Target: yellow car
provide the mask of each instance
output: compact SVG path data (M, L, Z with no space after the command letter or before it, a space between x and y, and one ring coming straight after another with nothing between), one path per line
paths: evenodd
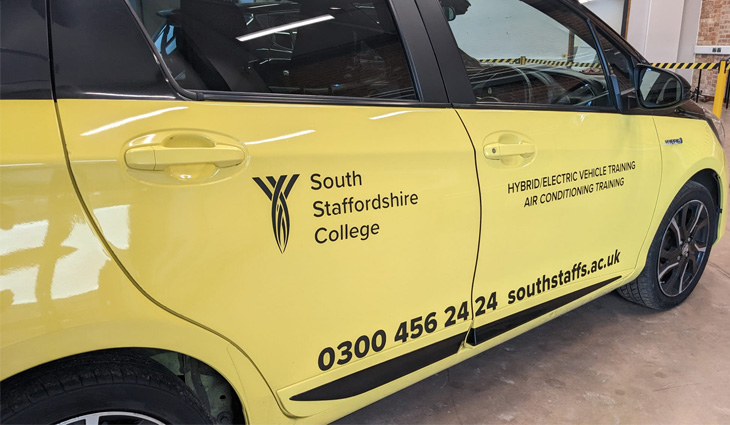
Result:
M0 255L2 423L321 423L331 421L485 350L615 289L633 302L664 310L682 303L697 285L713 246L724 233L728 180L721 125L688 98L689 84L674 74L653 68L603 22L574 0L247 0L18 0L2 2L0 133Z

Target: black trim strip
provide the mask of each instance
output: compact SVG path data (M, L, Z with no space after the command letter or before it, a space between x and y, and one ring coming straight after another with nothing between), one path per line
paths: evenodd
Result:
M465 332L454 336L404 355L370 367L294 396L289 399L293 401L321 401L342 399L356 396L386 384L448 357L457 353L467 334Z
M438 2L430 0L416 0L416 4L427 31L429 39L434 51L439 68L450 102L455 103L475 103L476 101L463 61L459 52L458 45L444 16L442 8Z
M414 0L405 1L401 0L390 0L389 4L395 23L399 30L400 36L410 63L412 77L420 100L424 102L448 103L448 99L432 46Z
M193 91L200 99L208 101L226 101L260 103L278 103L324 105L363 106L388 106L414 108L451 108L449 103L422 102L417 100L377 98L363 98L339 96L306 95L296 94L253 93L237 92L198 91Z
M479 327L475 329L471 329L467 337L467 344L474 346L483 343L536 319L596 291L618 280L622 276L617 276L607 280L543 303L528 309Z
M597 107L593 106L560 105L538 104L512 103L498 103L454 103L453 107L457 109L479 109L490 110L513 111L544 111L567 112L579 113L583 112L588 113L605 113L620 114L619 110L612 106L601 106Z

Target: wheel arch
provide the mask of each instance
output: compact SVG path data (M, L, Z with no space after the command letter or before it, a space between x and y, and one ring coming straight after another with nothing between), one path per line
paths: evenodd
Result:
M683 173L672 174L667 173L667 169L673 169L675 164L664 164L664 169L660 191L655 209L654 216L648 230L633 273L626 279L630 281L637 277L645 265L650 245L656 233L659 229L660 224L671 203L683 187L690 181L694 181L707 187L718 209L715 242L725 233L725 216L726 212L724 206L727 201L727 195L724 189L728 183L724 175L726 171L723 160L716 155L714 158L706 158L695 163L693 167L685 169Z
M149 358L171 370L170 356L180 356L191 361L207 371L214 381L223 382L232 389L231 395L236 398L230 402L241 407L240 417L247 423L265 422L270 423L288 423L293 420L283 415L274 395L252 361L239 350L223 339L214 334L185 322L168 320L160 322L148 321L143 323L115 322L98 323L50 332L1 348L0 355L4 360L2 371L2 383L18 377L29 376L39 369L55 363L60 364L82 356L95 355L106 352L122 352ZM199 390L192 386L193 392L200 398ZM12 362L4 361L12 358Z
M710 193L718 213L717 216L718 223L716 228L719 232L720 224L722 220L723 205L722 186L719 174L711 169L703 169L692 176L689 181L694 181L706 187ZM719 233L717 233L714 236L713 244L719 237Z

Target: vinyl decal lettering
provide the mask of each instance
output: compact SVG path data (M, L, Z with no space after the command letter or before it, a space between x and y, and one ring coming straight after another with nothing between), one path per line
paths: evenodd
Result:
M417 206L419 202L418 194L401 190L376 193L363 196L351 196L341 190L364 186L363 176L355 170L339 176L324 176L318 172L310 175L310 188L316 200L312 203L313 217L328 221L312 229L313 238L317 246L340 241L366 241L375 236L380 235L382 228L380 222L357 220L357 216L363 213L378 214L394 209ZM292 224L287 199L301 174L274 176L252 178L271 202L270 215L275 240L281 253L285 252L291 232Z
M636 169L636 161L614 164L602 165L590 168L545 176L507 183L507 194L525 193L540 189L545 189L539 194L528 194L525 198L523 208L542 205L622 187L626 184L626 178L622 174ZM572 187L558 187L567 185L572 185Z
M466 301L404 320L390 329L379 329L322 349L317 358L317 364L320 370L327 371L336 366L344 365L373 353L379 352L463 322L497 310L500 304L509 306L546 293L575 282L592 274L618 265L621 260L621 251L616 249L609 255L586 262L578 261L570 267L562 269L553 274L544 274L525 286L499 293L495 291L488 295L475 296L471 305ZM557 298L566 301L556 308L582 296L586 289L585 288ZM596 289L615 280L613 279L599 285L593 285Z
M572 265L572 267L563 269L553 275L544 274L536 279L536 281L514 290L509 291L508 296L508 304L510 305L549 291L590 275L597 272L616 265L620 263L620 258L621 252L617 249L612 253L605 257L591 261L585 264L580 261Z
M419 199L418 195L414 193L408 193L401 190L373 194L365 197L346 196L334 198L315 200L313 204L313 217L318 218L345 218L349 219L334 225L322 225L314 230L314 239L318 245L348 240L365 241L374 236L379 235L382 229L380 224L376 222L358 222L355 217L360 213L375 212L383 212L389 209L417 206ZM311 191L326 191L363 186L363 176L355 171L351 171L341 176L325 176L317 173L310 175Z
M388 347L401 344L435 332L465 321L471 318L471 313L468 301L464 301L460 304L448 306L441 311L433 311L401 322L389 332L383 329L377 330L371 334L365 334L355 338L343 341L335 346L326 347L320 351L317 361L320 370L326 371L337 365L344 365L356 359L363 358L372 352L377 353ZM485 313L489 310L496 310L498 305L496 291L487 296L479 296L474 300L476 309L474 313L475 318Z

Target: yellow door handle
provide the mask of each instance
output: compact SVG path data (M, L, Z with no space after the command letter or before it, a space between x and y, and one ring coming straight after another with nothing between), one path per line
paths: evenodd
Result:
M240 149L234 146L220 145L200 147L170 147L159 145L133 147L125 152L125 161L128 167L139 170L158 171L164 170L167 166L178 165L205 164L213 164L220 168L235 166L241 164L245 158L245 153Z
M507 157L521 155L519 156L528 157L534 154L536 150L534 145L526 143L509 144L501 143L495 143L484 146L484 155L489 159L499 160Z

